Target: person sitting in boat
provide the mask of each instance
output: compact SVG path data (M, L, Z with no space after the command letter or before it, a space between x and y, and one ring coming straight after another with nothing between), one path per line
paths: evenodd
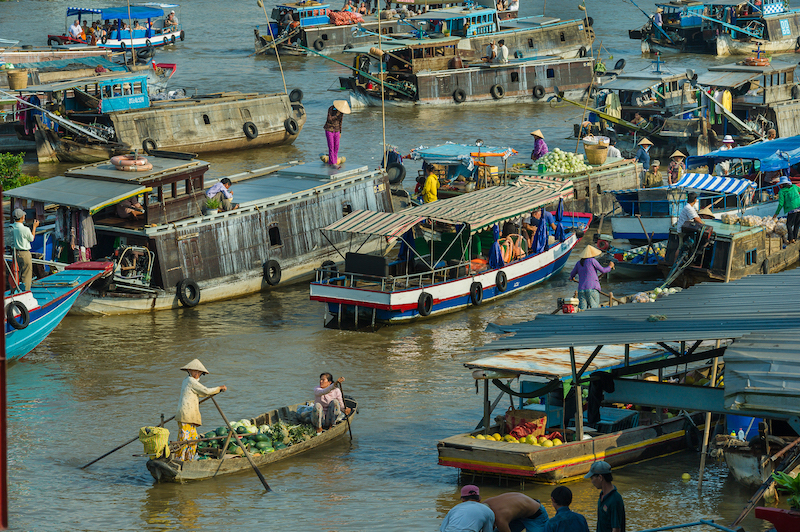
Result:
M341 377L334 382L332 374L327 372L321 374L319 378L319 386L314 388L315 401L312 418L312 424L316 429L317 433L320 433L334 425L343 411L346 415L350 415L351 409L345 407L342 394L339 385L345 381L345 377Z
M653 144L649 139L645 138L640 141L638 145L638 149L634 161L640 163L642 167L641 174L642 178L644 177L644 173L650 168L650 158L649 151Z
M211 187L206 193L207 198L217 200L221 206L220 211L229 211L238 208L239 204L232 205L233 192L229 190L232 184L229 178L223 178L222 180Z
M164 31L173 31L177 29L178 24L178 20L175 14L174 10L172 10L164 21Z
M542 227L550 229L553 233L549 234L548 239L548 245L553 245L555 242L554 234L556 227L555 219L551 213L545 210L543 215L541 208L532 212L528 217L524 218L522 226L524 235L527 241L528 249L532 248L535 235L537 230Z
M611 136L609 140L609 146L607 150L607 157L618 158L622 158L621 152L616 146L617 140L615 136Z
M497 63L502 64L507 64L509 61L509 49L505 44L505 40L498 40L499 49L498 47Z
M144 209L143 207L136 197L131 197L119 202L116 206L116 213L119 218L128 219L133 218L134 220L138 220L140 216L144 214Z
M569 276L570 280L574 281L576 276L579 276L578 285L579 309L584 310L588 308L596 308L600 307L600 286L598 273L602 274L610 272L614 267L614 263L612 260L607 267L602 267L595 258L603 253L593 246L588 245L581 255L580 260L576 263Z
M648 124L648 120L643 117L638 111L634 115L633 120L632 118L631 123L640 128L645 128Z
M358 10L359 14L363 15L361 16L368 14L367 8L364 2L361 2Z
M682 232L693 232L698 230L703 224L702 218L698 214L697 209L699 202L697 194L694 192L689 192L687 196L687 201L680 214L676 225Z
M534 138L534 146L531 155L531 160L536 161L543 157L547 154L549 150L544 138L543 134L540 129L538 129L530 133Z
M524 530L528 532L544 532L545 526L548 520L548 515L546 509L539 501L521 493L510 492L489 498L483 501L493 512L495 516L495 526L498 532L504 532L514 530Z
M652 188L662 186L663 182L663 178L660 169L660 161L654 159L651 164L650 169L645 174L643 185L642 184L643 188Z
M199 397L213 396L228 389L225 385L212 388L207 388L198 381L203 375L209 373L204 366L197 358L179 369L187 371L188 375L183 382L178 407L178 411L175 418L179 428L178 442L198 439L197 429L202 423L201 415L199 409ZM179 450L177 454L178 459L186 461L195 460L197 452L197 441L193 443L184 445Z
M422 198L424 203L430 203L438 200L438 190L440 186L438 176L432 172L428 174L428 175L423 186L422 193Z
M671 155L671 160L668 167L667 176L668 180L667 184L672 185L677 183L686 172L685 162L685 154L677 150Z
M83 32L81 25L80 26L80 21L76 19L69 29L70 36L76 39L80 39Z
M138 20L134 20L133 30L143 30L146 28L140 24Z
M487 46L487 55L481 58L484 62L491 63L495 61L497 57L498 50L495 42L491 41Z

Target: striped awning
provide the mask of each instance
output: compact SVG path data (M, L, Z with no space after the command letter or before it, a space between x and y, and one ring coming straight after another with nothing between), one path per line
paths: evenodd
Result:
M688 173L683 176L678 183L674 184L669 188L684 188L738 195L750 188L757 188L754 182L744 179L716 176L708 174Z
M357 210L325 228L323 230L360 234L378 235L390 238L397 238L419 222L423 221L425 217L410 215L411 214L379 212L364 210Z

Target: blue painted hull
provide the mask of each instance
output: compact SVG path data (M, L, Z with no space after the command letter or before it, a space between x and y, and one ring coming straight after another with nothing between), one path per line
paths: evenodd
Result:
M30 323L25 329L17 330L6 324L6 360L10 362L22 358L36 347L59 325L70 309L82 290L76 290L68 296L52 302L46 306L30 313Z

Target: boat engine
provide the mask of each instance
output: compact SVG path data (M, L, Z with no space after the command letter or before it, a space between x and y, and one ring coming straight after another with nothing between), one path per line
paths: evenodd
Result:
M137 246L121 246L115 250L113 258L114 266L114 272L111 290L138 291L149 291L152 269L154 261L154 253L145 247Z

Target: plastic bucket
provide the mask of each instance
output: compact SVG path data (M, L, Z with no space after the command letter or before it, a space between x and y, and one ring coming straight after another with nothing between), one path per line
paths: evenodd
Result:
M16 69L12 70L8 70L7 73L8 85L11 90L21 90L26 88L28 83L28 73L26 69Z

